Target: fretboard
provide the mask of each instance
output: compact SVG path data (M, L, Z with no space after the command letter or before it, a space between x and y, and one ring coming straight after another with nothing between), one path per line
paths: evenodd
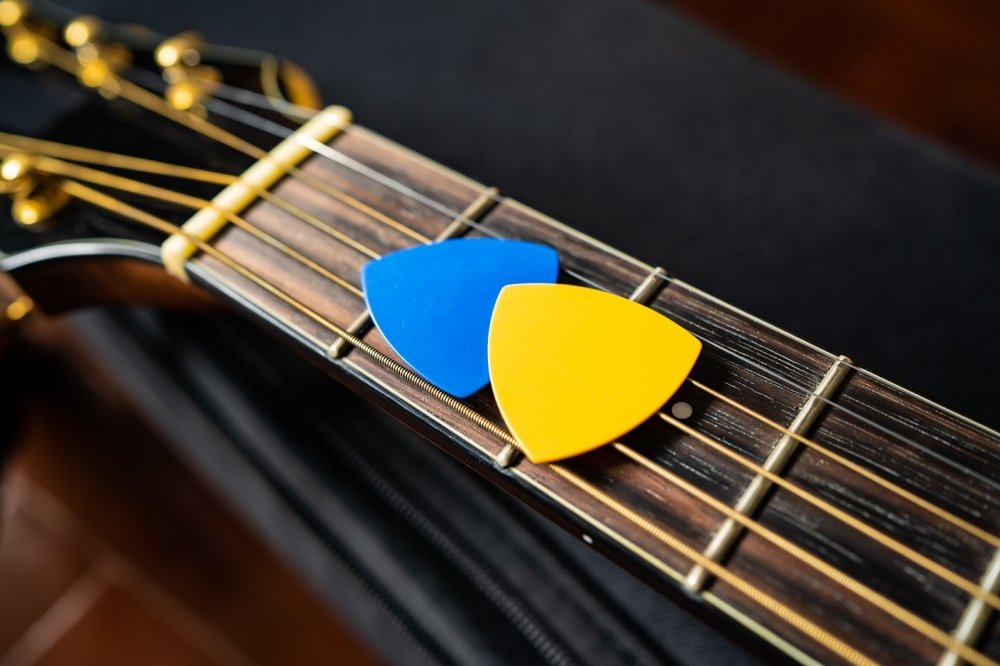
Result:
M552 515L588 545L624 562L667 590L683 590L801 661L935 663L1000 660L1000 631L994 618L999 564L996 545L1000 517L1000 438L993 433L699 291L661 269L633 259L486 187L445 169L355 125L328 142L334 152L307 156L299 168L329 186L324 192L298 177L283 177L271 190L299 212L259 198L242 213L245 219L348 283L340 284L230 223L211 244L288 297L280 297L212 255L198 253L186 264L190 278L277 330L334 375L485 475ZM441 399L335 333L343 328L391 360L394 353L366 322L359 270L373 256L442 237L484 235L537 241L559 250L563 282L584 284L641 301L688 329L704 342L704 351L690 379L662 412L617 443L557 465L536 465L511 453L489 387L462 403ZM607 350L629 343L629 332L607 321Z

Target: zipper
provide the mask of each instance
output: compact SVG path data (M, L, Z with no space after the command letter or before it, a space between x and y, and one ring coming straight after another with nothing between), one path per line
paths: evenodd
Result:
M563 641L559 640L537 616L519 597L510 593L491 576L488 570L492 567L482 559L471 555L459 545L446 529L426 516L389 481L386 475L380 472L355 449L341 440L337 444L335 453L378 497L413 528L433 547L487 599L493 604L537 651L539 655L546 663L561 666L577 663L576 659Z

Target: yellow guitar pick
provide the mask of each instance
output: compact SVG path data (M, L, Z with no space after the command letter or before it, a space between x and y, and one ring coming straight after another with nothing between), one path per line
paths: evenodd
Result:
M585 287L557 284L523 284L507 286L501 291L492 316L488 342L489 371L494 392L504 420L531 462L544 463L571 457L607 444L650 418L674 394L691 371L702 345L690 332L651 309L621 297Z

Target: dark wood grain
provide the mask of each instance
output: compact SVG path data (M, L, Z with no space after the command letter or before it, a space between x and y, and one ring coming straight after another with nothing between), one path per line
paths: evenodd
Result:
M653 534L577 488L547 466L521 461L504 471L493 463L505 442L356 349L337 361L325 355L336 334L210 257L198 256L190 267L195 280L297 340L306 354L449 452L553 514L590 542L671 588L694 564ZM818 442L995 535L1000 522L1000 443L995 435L866 374L853 370L810 434ZM835 359L713 299L679 281L666 280L649 305L689 329L706 343L692 377L779 423L790 424ZM935 664L943 647L836 584L756 534L745 534L726 563L728 570L876 661ZM944 631L953 630L970 596L780 487L772 490L756 517L769 528ZM367 132L354 129L331 142L337 150L439 203L433 207L322 156L311 156L303 168L354 198L432 239L486 188L435 166ZM987 544L812 450L800 450L786 474L790 482L858 517L885 535L975 581L980 578L993 549ZM656 473L635 464L610 446L567 462L566 467L589 484L701 551L725 517ZM535 240L559 249L564 281L585 283L628 297L652 269L513 201L503 199L469 233ZM674 474L731 506L754 476L754 471L655 417L622 441ZM333 323L346 328L363 310L361 299L232 226L215 239L215 246ZM686 424L756 464L762 461L782 436L780 431L688 384L674 398L694 407ZM414 244L416 240L294 179L286 177L274 190L380 254ZM262 200L245 217L354 284L367 258ZM844 660L723 581L714 581L701 599L778 640L784 649L827 662ZM502 422L488 387L465 402L481 415ZM1000 640L991 628L978 647L993 658L1000 656ZM608 322L608 348L628 343L628 333ZM364 340L389 356L393 353L374 330Z

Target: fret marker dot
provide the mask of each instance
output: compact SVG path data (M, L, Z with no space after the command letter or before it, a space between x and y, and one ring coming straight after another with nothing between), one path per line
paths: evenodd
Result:
M680 420L684 420L690 417L693 412L692 406L686 402L677 402L672 405L671 412L674 417Z
M589 545L593 545L593 539L590 535L586 534L582 534L582 540Z

